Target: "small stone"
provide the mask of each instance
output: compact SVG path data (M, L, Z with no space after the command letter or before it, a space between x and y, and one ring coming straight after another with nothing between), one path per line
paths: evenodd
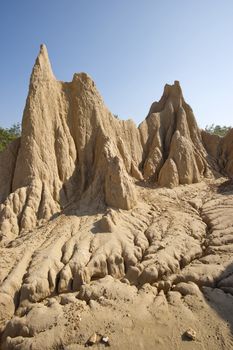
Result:
M158 251L159 250L165 249L166 245L165 243L160 243L158 247Z
M128 279L127 278L124 278L120 281L123 283L130 285L130 283Z
M196 331L191 328L189 328L189 330L188 328L184 334L185 336L191 340L195 340L196 338Z
M65 305L71 303L76 303L77 301L76 297L74 295L68 294L64 294L66 295L61 295L60 303L61 305Z
M101 341L104 345L105 343L105 346L109 346L110 345L109 341L109 337L107 336L102 336Z
M95 344L97 340L97 334L95 333L93 333L87 341L86 344L87 346L91 346Z
M91 299L88 304L91 309L96 309L96 308L98 305L98 303L94 300Z
M52 306L52 305L57 303L57 302L56 298L51 298L47 301L47 305L48 307Z

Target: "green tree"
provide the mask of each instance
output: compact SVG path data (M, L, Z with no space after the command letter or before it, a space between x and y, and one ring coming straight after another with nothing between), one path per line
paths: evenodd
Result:
M9 128L4 128L0 127L0 152L4 150L10 142L11 142L17 138L20 137L21 133L21 128L20 123L15 123Z
M223 126L212 124L210 125L206 125L205 130L206 131L209 133L217 135L222 137L226 135L226 133L233 127L229 126Z

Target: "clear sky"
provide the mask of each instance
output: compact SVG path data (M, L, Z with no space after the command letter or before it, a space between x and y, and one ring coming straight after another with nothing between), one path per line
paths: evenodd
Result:
M71 0L0 0L0 126L8 127L13 123L21 120L27 94L30 74L41 43L46 43L55 75L59 80L70 81L74 72L85 71L94 79L109 109L123 119L133 118L137 124L144 119L152 102L160 98L165 84L179 79L186 100L193 109L199 125L203 128L207 124L233 125L233 0Z

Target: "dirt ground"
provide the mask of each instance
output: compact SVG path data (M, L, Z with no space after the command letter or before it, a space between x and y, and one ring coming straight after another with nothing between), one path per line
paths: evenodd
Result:
M212 349L233 349L232 329L233 325L233 266L232 262L233 242L233 191L231 183L223 178L216 180L183 186L173 189L157 189L137 184L137 190L141 200L137 207L129 211L111 209L108 213L93 213L92 209L88 212L77 212L72 215L64 214L12 241L5 247L1 247L0 262L1 267L0 274L1 283L0 292L2 334L1 341L1 349L82 349L88 346L98 349L106 347L113 349ZM190 328L193 332L193 339L189 338L186 333ZM82 280L78 273L82 269ZM84 265L80 266L80 261L85 261Z

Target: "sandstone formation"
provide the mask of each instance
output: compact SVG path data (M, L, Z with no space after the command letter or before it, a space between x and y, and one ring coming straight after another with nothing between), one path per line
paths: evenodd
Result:
M148 115L146 119L139 127L144 152L143 159L143 174L146 179L151 178L158 181L159 185L172 187L181 184L188 184L198 182L203 176L208 177L210 172L206 158L207 153L203 146L201 139L201 134L198 128L191 108L185 103L179 83L176 80L173 86L166 85L161 100L152 104Z
M119 121L106 109L93 81L85 73L75 74L71 83L65 83L57 81L53 74L45 46L41 46L40 52L32 72L27 100L23 117L20 145L15 145L14 150L8 150L1 155L0 162L4 164L9 152L11 159L9 168L0 173L1 195L1 215L0 222L1 234L12 238L18 235L22 229L31 229L44 220L48 220L73 201L82 198L87 191L89 201L99 203L101 199L105 199L107 205L124 209L128 209L134 206L136 198L129 176L132 174L140 179L141 175L138 169L142 151L138 130L132 121Z
M192 111L185 101L178 81L173 85L166 85L161 100L153 103L145 121L137 128L133 122L116 119L107 109L92 80L85 73L75 74L71 83L58 82L53 75L46 48L42 45L31 76L28 96L23 116L22 137L0 155L0 165L2 170L0 174L0 195L1 203L0 220L1 238L13 239L23 230L29 230L58 214L66 207L83 200L99 208L104 205L124 209L130 209L137 203L134 181L158 182L159 185L170 187L198 182L203 178L212 176L213 163L219 157L219 147L212 150L204 132L202 138ZM232 132L221 143L221 155L218 168L213 170L229 175L232 173L232 157L231 146Z
M202 130L202 137L204 145L212 162L213 167L219 172L228 177L233 178L233 129L230 129L226 135L222 137L215 135L209 134Z
M210 135L198 128L191 108L186 104L179 83L166 85L161 100L152 104L148 116L137 128L132 121L122 121L114 117L105 106L92 80L84 73L75 74L71 83L57 81L53 74L45 46L41 46L40 52L33 69L22 124L22 136L10 145L0 156L0 345L2 349L70 349L83 349L93 337L93 347L101 346L101 339L108 339L108 345L113 349L172 349L188 349L182 337L189 328L197 335L192 344L192 349L231 349L233 345L231 333L233 328L233 281L232 277L233 229L232 221L233 207L233 187L231 181L233 175L232 130L223 138Z

